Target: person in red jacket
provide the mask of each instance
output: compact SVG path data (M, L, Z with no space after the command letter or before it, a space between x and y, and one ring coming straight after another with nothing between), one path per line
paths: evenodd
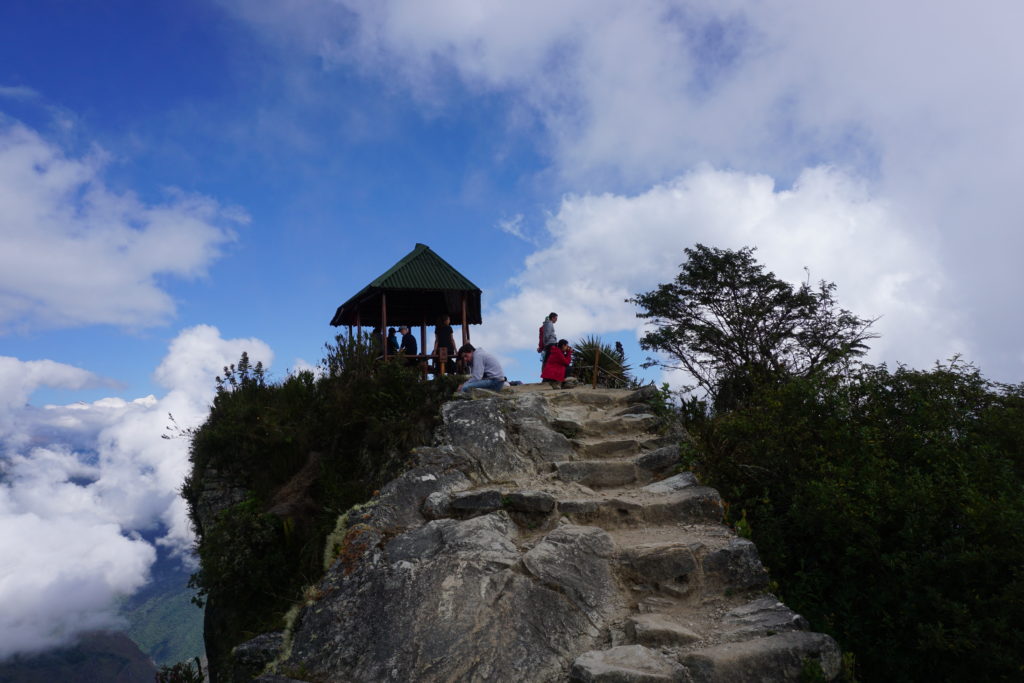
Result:
M571 362L573 351L566 339L562 339L558 341L557 345L553 344L548 347L547 357L542 368L541 377L543 381L551 383L554 388L559 388L565 380L566 372Z

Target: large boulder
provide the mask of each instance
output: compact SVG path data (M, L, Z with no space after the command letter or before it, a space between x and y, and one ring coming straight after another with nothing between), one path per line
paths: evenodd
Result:
M512 437L510 425L503 407L506 402L498 398L469 401L453 401L443 405L442 412L448 444L466 454L473 469L472 476L485 481L503 480L514 475L532 471L536 468L531 461L524 457L517 444Z
M322 597L302 610L295 629L290 657L279 665L279 671L302 670L315 679L359 681L401 680L438 681L475 681L512 680L523 671L533 680L550 680L566 676L570 653L592 648L606 631L618 594L611 571L612 544L604 530L564 525L547 534L524 556L516 545L518 529L504 510L467 520L446 519L433 521L388 540L378 535L359 547L360 556L334 565L317 590Z

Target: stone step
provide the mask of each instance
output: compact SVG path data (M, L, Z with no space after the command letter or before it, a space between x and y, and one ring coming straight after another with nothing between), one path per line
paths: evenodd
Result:
M638 477L637 467L632 460L580 460L554 463L556 478L568 482L576 482L594 488L621 486L635 482Z
M628 395L618 390L594 389L587 387L578 387L570 390L544 392L544 396L552 406L570 409L576 406L583 406L607 409L614 407L618 408L627 405Z
M629 438L624 435L614 435L608 438L592 437L586 437L569 440L577 452L585 457L600 458L627 457L642 453L650 452L669 446L678 450L678 443L671 438L644 433L635 438Z
M826 634L801 631L794 631L740 642L722 644L694 651L681 656L680 661L689 676L686 680L696 683L708 683L726 681L801 681L806 659L817 661L826 680L832 680L839 675L841 663L840 649L834 640Z
M599 439L595 440L573 439L572 442L577 453L586 459L611 458L631 456L638 453L641 447L641 441L635 438L615 438L613 439Z
M580 425L580 433L584 436L597 436L632 435L648 433L657 423L657 418L649 414L629 414L618 416L606 417L588 420Z
M768 576L758 556L755 545L746 539L713 537L702 537L698 534L681 534L677 540L653 542L624 547L618 544L617 560L620 575L637 588L682 598L713 593L734 593L764 589L768 583ZM751 614L737 614L732 625L737 630L763 622L787 622L792 614L773 613L766 605L751 607Z
M666 473L670 471L678 465L680 461L680 450L678 444L668 446L660 447L642 454L637 457L634 461L638 468L643 472L653 476Z
M806 619L789 608L771 594L737 607L727 612L721 620L719 627L722 639L729 641L741 641L791 631L803 631L810 627Z
M694 592L701 583L701 570L699 558L705 547L701 542L692 539L657 543L647 543L631 547L621 548L617 555L620 575L633 584L679 597L684 597Z
M755 544L749 540L737 537L730 540L725 547L708 553L700 559L705 593L712 590L731 591L745 591L762 590L768 587L769 577L760 559Z
M422 512L427 519L437 519L454 516L461 518L468 518L482 515L501 510L512 512L546 515L555 508L556 500L553 495L540 491L523 490L477 489L452 493L438 492L427 497L421 507Z
M593 524L607 529L645 525L671 524L701 522L721 522L723 512L720 496L716 490L700 486L690 486L683 489L660 495L650 494L633 498L626 497L594 498L559 500L558 512L578 524Z
M700 640L702 636L694 631L678 623L670 617L660 614L639 614L631 617L627 620L625 630L627 636L633 643L649 647L680 647Z
M675 475L659 481L648 484L642 487L641 491L648 494L665 494L680 490L688 487L697 485L697 481L695 475L691 472L682 472Z
M568 482L575 482L591 488L603 488L627 485L636 482L643 484L652 481L656 476L665 474L674 468L678 460L678 450L670 447L644 454L628 460L613 459L561 461L552 463L557 479ZM696 480L692 473L681 473L667 479L645 486L644 491L651 493L666 493L696 484Z
M576 658L570 671L569 680L578 683L666 683L682 680L683 669L677 661L657 650L638 645L625 645L611 648L607 650L597 650L586 652Z

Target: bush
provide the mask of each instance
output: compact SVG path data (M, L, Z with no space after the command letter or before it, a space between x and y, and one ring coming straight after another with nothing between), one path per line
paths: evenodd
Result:
M985 380L976 369L957 360L928 372L868 366L845 377L798 379L758 392L745 408L692 423L699 449L695 465L731 504L734 519L745 513L762 557L789 604L857 655L858 670L866 680L1018 680L1024 668L1024 633L1019 628L1024 610L1024 386L1005 386Z
M617 342L612 346L606 345L597 335L592 335L575 342L572 361L566 375L575 377L583 384L591 384L594 380L595 358L597 367L597 384L604 387L615 388L632 388L638 384L631 373L632 369L628 363L622 344Z
M197 656L193 661L182 661L170 666L166 665L159 670L155 677L156 683L204 683L205 679L200 660Z

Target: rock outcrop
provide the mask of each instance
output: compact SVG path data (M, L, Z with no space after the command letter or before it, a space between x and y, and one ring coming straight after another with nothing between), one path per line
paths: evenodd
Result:
M384 488L371 504L349 514L328 545L330 567L301 610L263 680L356 681L796 681L809 666L831 679L838 675L840 652L831 637L806 631L806 621L765 592L768 579L754 546L722 524L722 505L717 491L699 485L690 473L677 473L678 447L651 431L657 420L644 409L643 396L620 390L553 390L528 385L501 395L482 393L472 400L446 403L437 445L415 451L411 468Z

